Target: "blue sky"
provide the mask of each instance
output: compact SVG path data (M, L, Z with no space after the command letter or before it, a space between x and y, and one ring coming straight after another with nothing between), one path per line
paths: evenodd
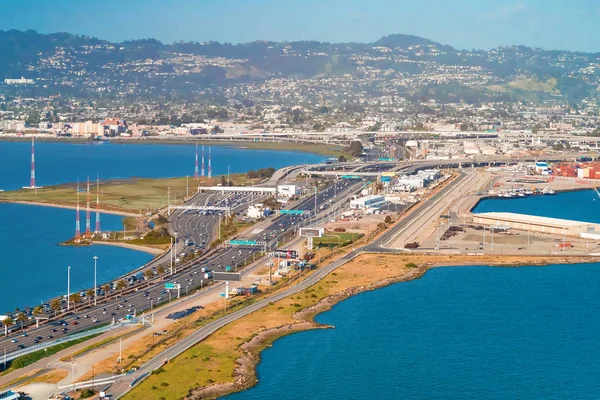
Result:
M395 33L413 34L464 49L487 49L502 45L520 44L551 49L565 49L600 52L600 9L600 1L596 0L371 0L31 0L0 0L0 29L32 29L45 33L61 31L89 35L113 41L144 38L155 38L167 43L180 40L199 41L213 40L236 43L257 40L303 40L371 42L385 35Z

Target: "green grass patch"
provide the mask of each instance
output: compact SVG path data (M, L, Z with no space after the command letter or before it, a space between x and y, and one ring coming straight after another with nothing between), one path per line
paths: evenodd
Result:
M345 246L354 242L362 237L364 235L357 233L343 233L331 232L333 233L328 233L324 236L319 238L314 238L313 242L315 246L321 246L325 247L336 246Z
M101 332L87 337L73 340L43 349L21 356L15 359L10 363L10 367L1 374L3 375L32 364L44 358L57 353L68 348L89 340L102 334Z

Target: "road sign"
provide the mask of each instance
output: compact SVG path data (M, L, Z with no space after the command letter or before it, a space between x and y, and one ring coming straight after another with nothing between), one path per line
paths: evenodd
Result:
M214 271L213 276L214 281L233 281L237 282L241 281L241 273L221 272L215 272Z
M229 243L231 245L251 245L256 246L257 244L257 242L256 241L248 240L230 240Z
M231 271L231 266L226 266L226 271L229 272Z
M295 210L293 209L287 210L283 209L285 210L279 210L279 213L283 215L287 215L285 214L292 215L300 215L305 213L307 211L305 210Z
M165 284L165 289L180 289L180 284L177 284L168 282L166 283Z
M382 176L381 178L381 182L389 182L391 181L391 177L387 176Z
M378 161L394 161L394 158L379 158Z
M220 297L224 297L227 295L225 293L221 292L220 295Z
M352 175L342 175L341 178L344 179L360 179L360 176Z
M300 236L311 237L322 237L324 234L324 228L301 228L300 231Z

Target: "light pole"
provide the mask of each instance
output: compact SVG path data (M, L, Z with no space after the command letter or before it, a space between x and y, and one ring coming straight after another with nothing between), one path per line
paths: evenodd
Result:
M67 309L69 312L70 308L70 272L71 268L72 267L68 266L67 292Z
M170 275L174 274L173 273L173 239L171 236L171 240L170 259Z
M227 181L227 186L230 186L230 167L228 164Z
M94 261L94 304L96 307L97 303L97 261L98 257L96 256L93 257Z
M189 177L190 176L186 175L186 202L189 198Z

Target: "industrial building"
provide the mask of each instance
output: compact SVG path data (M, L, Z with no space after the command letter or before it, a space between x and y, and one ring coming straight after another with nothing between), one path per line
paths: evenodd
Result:
M552 218L521 214L504 212L488 212L473 215L473 222L477 224L508 227L519 230L541 233L585 237L581 234L588 235L600 234L600 224L578 221Z
M279 185L277 188L277 192L280 196L289 197L293 197L300 194L300 192L299 188L295 185Z
M350 209L354 209L363 210L373 208L377 208L387 203L386 202L385 197L381 195L370 195L362 197L350 201Z

